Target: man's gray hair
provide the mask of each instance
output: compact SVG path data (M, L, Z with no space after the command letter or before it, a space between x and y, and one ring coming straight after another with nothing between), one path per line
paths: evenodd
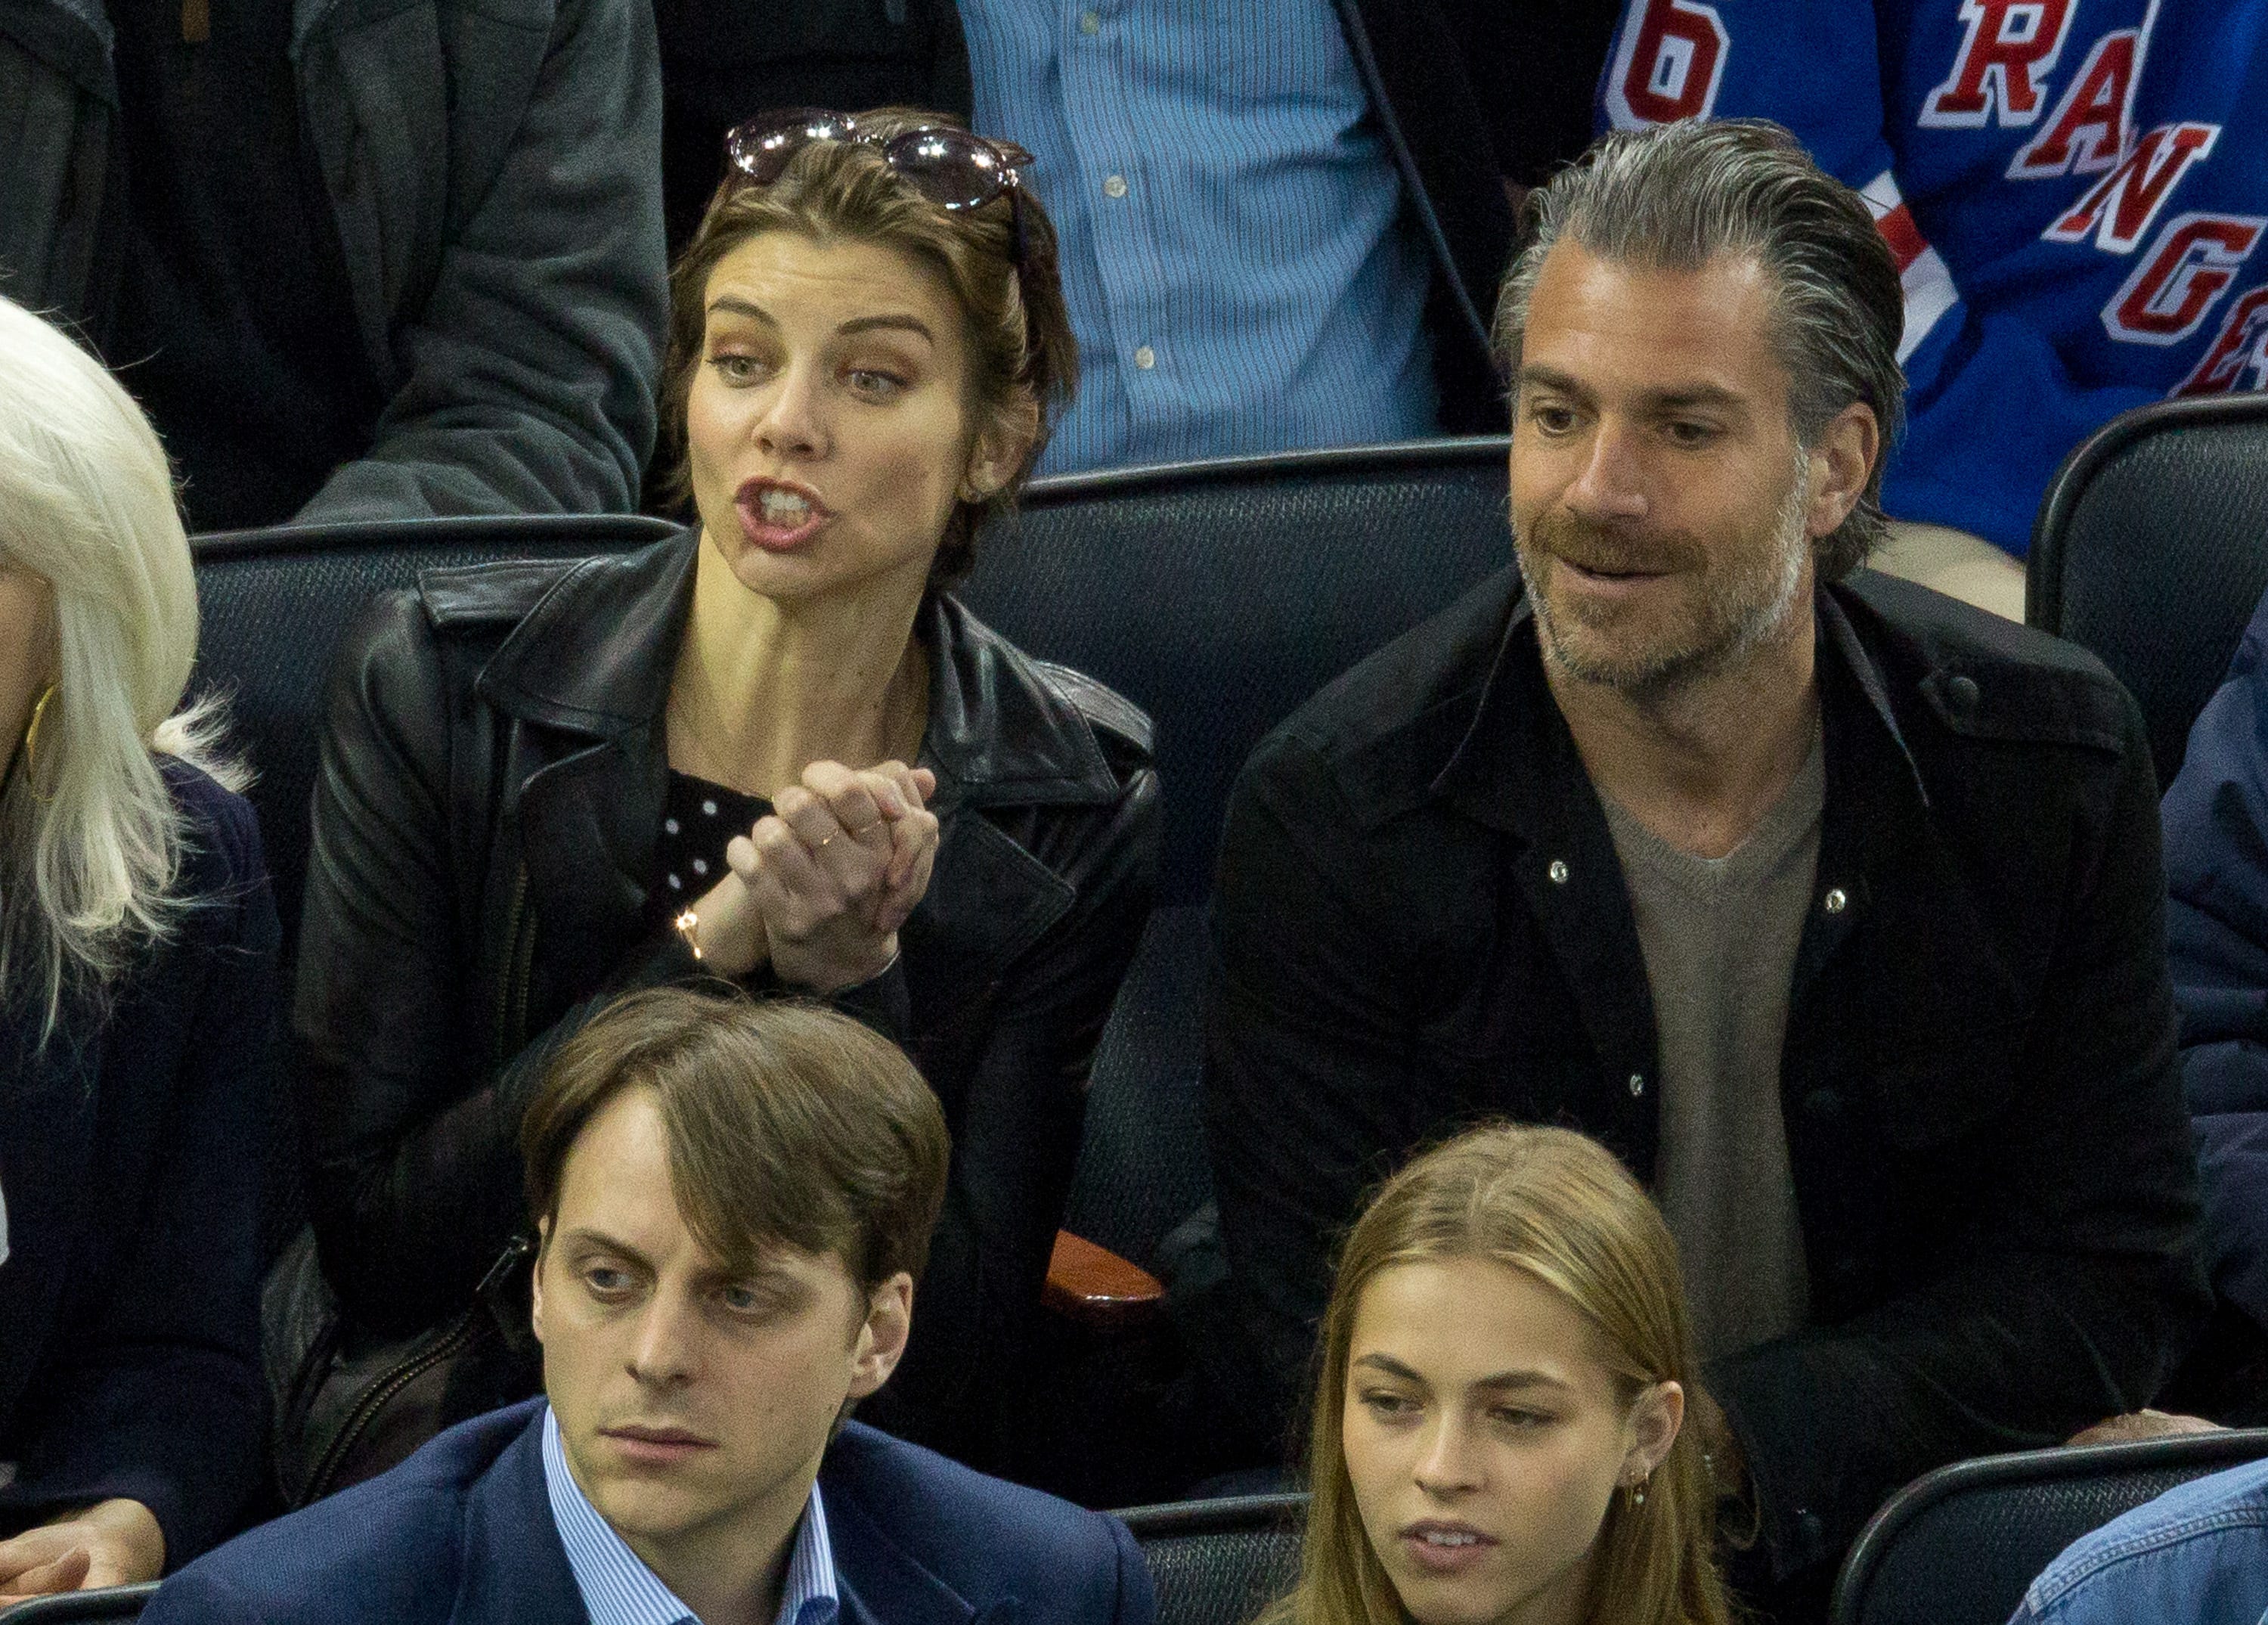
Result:
M1819 579L1837 580L1859 565L1881 539L1887 522L1879 502L1883 466L1904 425L1904 378L1896 355L1904 321L1898 268L1859 194L1820 170L1785 128L1762 120L1685 121L1603 137L1580 161L1532 194L1526 208L1532 239L1507 273L1496 311L1492 342L1515 393L1530 302L1547 254L1564 238L1614 263L1673 271L1697 270L1721 254L1755 257L1771 280L1775 305L1771 339L1789 377L1791 428L1801 447L1815 448L1829 423L1853 402L1871 406L1881 429L1881 448L1860 499L1841 527L1816 542Z

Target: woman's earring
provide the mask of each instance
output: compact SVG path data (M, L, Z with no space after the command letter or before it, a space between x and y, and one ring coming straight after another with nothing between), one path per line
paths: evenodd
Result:
M46 713L57 691L56 683L49 683L41 691L35 702L17 753L16 767L23 772L28 784L34 771L34 755Z
M1646 1498L1646 1478L1641 1478L1629 1486L1631 1503L1634 1507L1643 1507Z

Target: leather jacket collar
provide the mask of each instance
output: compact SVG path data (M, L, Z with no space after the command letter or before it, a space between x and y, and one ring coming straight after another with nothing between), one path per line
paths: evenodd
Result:
M641 729L659 730L674 665L689 617L700 532L691 529L635 552L584 560L558 580L490 658L476 683L480 695L499 711L547 726L618 742ZM932 592L917 614L915 630L931 661L930 709L919 760L939 775L938 806L1108 803L1123 792L1087 722L1062 690L1064 683L1082 681L1024 654L946 594ZM492 567L484 578L500 595L514 591L515 578ZM481 581L467 580L464 590L481 592Z

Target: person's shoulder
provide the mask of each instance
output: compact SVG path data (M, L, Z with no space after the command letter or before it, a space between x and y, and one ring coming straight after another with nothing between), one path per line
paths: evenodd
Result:
M2029 1588L2019 1619L2043 1625L2116 1625L2144 1619L2188 1619L2206 1625L2254 1625L2268 1607L2268 1460L2254 1462L2184 1484L2082 1537L2057 1557Z
M184 918L183 936L188 942L223 940L254 946L274 933L269 872L258 816L247 797L223 783L214 771L182 757L163 754L157 758L159 773L180 820L179 869L173 892L192 905ZM225 762L217 771L231 771Z
M1246 765L1248 779L1322 772L1341 788L1348 801L1382 816L1424 796L1469 730L1523 591L1516 568L1508 565L1480 582L1428 619L1366 655L1306 701L1263 740Z
M862 1537L879 1539L932 1572L975 1606L1012 1594L1056 1621L1120 1615L1121 1554L1130 1539L1117 1520L1032 1488L988 1476L924 1448L851 1422L828 1447L819 1480L838 1564L857 1572Z
M220 1619L259 1620L267 1625L368 1621L376 1625L445 1617L458 1585L466 1501L475 1483L527 1428L534 1407L524 1404L446 1429L394 1469L248 1531L183 1569L166 1583L144 1617L148 1625Z
M2121 754L2139 741L2140 718L2130 696L2096 656L2077 645L1919 585L1872 571L1861 571L1836 590L1864 642L1884 667L1894 688L1913 693L1947 729L1958 735L2006 742L2080 745Z

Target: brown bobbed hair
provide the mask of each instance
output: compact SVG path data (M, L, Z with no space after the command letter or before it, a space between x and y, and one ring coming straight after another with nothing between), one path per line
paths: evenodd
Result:
M1263 1625L1406 1625L1410 1618L1366 1533L1344 1459L1343 1415L1354 1320L1365 1289L1384 1269L1424 1259L1483 1259L1523 1272L1561 1296L1592 1325L1599 1356L1628 1405L1648 1385L1676 1380L1692 1393L1697 1367L1674 1243L1655 1206L1612 1155L1587 1137L1559 1128L1499 1125L1475 1128L1415 1159L1381 1187L1347 1237L1324 1318L1309 1444L1309 1504L1300 1580L1264 1618ZM1714 1562L1715 1489L1693 1429L1686 1427L1649 1481L1642 1505L1618 1490L1600 1533L1595 1579L1585 1616L1587 1625L1727 1625L1730 1605Z
M792 231L820 242L868 242L892 247L939 274L962 313L970 359L969 424L976 433L989 428L1029 430L1030 448L1008 484L983 503L957 502L938 552L932 581L944 587L963 578L973 565L975 530L987 513L1007 509L1043 451L1056 417L1077 388L1077 345L1061 290L1055 229L1034 191L1031 154L999 141L1020 174L1020 204L1005 194L976 209L948 211L922 196L888 168L879 147L858 142L814 142L795 152L777 181L753 186L730 167L670 277L671 312L662 388L663 495L681 508L691 498L686 414L690 388L703 359L707 285L715 268L739 246L768 231ZM953 116L902 107L855 114L858 131L884 138L922 128L966 127ZM1020 275L1015 215L1020 207L1025 245Z
M615 1002L564 1043L546 1069L524 1116L521 1136L530 1215L556 1221L567 1160L582 1130L606 1104L630 1089L653 1089L666 1135L672 1191L689 1231L727 1270L752 1274L780 1245L839 1259L853 1281L869 1293L902 1271L920 1277L946 1187L950 1141L939 1104L912 1063L896 1046L853 1020L816 1004L720 996L673 986L643 991Z

